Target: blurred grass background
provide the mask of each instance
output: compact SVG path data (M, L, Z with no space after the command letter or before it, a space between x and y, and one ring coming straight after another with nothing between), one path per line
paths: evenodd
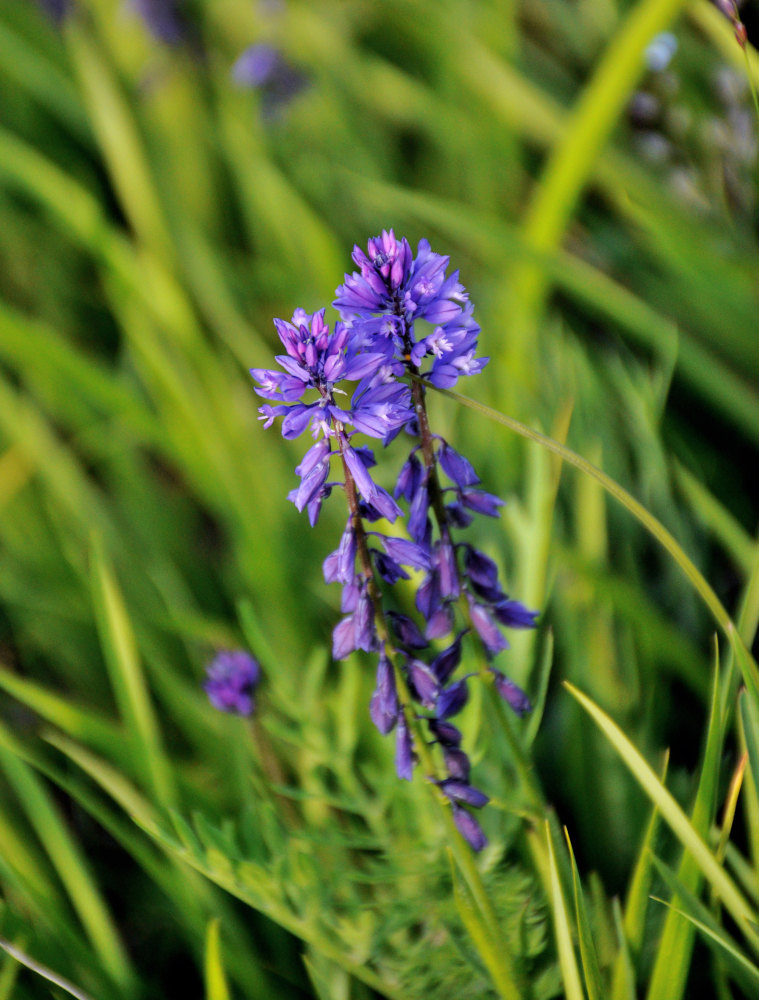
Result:
M727 21L711 4L606 0L442 0L132 3L80 0L60 22L45 4L13 0L0 8L0 545L0 933L99 999L203 994L209 997L491 996L492 985L466 942L434 816L421 795L394 780L391 747L374 733L366 712L375 670L367 659L334 666L328 656L340 596L322 583L321 560L334 548L345 516L334 499L314 531L286 499L302 447L260 427L248 367L269 367L277 343L271 318L329 303L357 244L386 227L449 255L476 307L488 369L460 390L557 438L607 471L672 531L740 624L750 646L757 620L755 475L759 446L756 127L743 57ZM569 833L587 891L605 996L695 997L706 973L721 998L748 988L683 930L666 986L659 953L664 907L619 908L639 864L651 807L617 754L559 682L569 680L607 711L658 772L668 747L668 786L686 809L695 795L712 691L714 626L683 575L600 486L469 411L433 399L436 427L475 463L487 489L509 500L499 527L478 527L481 544L501 562L512 594L542 613L538 636L517 636L502 667L536 697L555 644L544 715L529 752L530 767ZM491 707L476 698L466 717L480 783L496 801L483 820L493 845L482 864L532 997L572 996L558 969L548 899L522 821L528 798ZM214 650L241 644L261 658L267 679L256 727L212 712L199 685ZM755 899L757 833L750 803L739 806L734 863ZM233 76L233 66L251 44L277 51L278 74L255 86ZM0 971L0 998L49 996L49 986L8 958ZM713 759L706 834L738 757L734 736ZM669 864L678 861L676 842L659 827L650 835ZM157 29L160 9L177 17L173 38ZM236 901L187 868L188 862L240 898Z

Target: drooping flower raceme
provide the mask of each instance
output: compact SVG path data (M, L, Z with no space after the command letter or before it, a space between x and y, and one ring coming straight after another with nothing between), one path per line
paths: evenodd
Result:
M451 388L461 376L478 374L489 359L476 357L479 329L457 271L447 277L448 258L433 252L425 239L414 255L406 239L397 240L391 230L369 241L367 252L356 246L352 257L360 270L345 277L334 304L341 317L330 333L323 311L310 315L298 309L290 322L274 321L287 354L276 358L283 370L252 369L259 395L270 401L259 408L266 427L282 416L282 435L291 439L309 428L315 442L296 469L301 484L288 497L316 523L323 501L337 484L344 489L350 514L338 548L324 561L325 580L342 583L342 618L333 631L333 657L341 659L358 649L377 654L376 687L369 707L372 720L383 735L395 729L397 774L409 780L422 748L416 742L425 726L438 753L437 773L428 775L449 801L458 829L476 851L488 842L471 809L482 809L489 797L470 784L470 761L462 746L462 732L450 721L467 704L469 675L453 678L462 660L462 643L466 633L477 635L486 665L480 671L518 715L529 710L529 701L516 684L488 662L508 645L501 627L533 627L536 615L502 591L495 562L454 533L467 528L476 514L497 517L502 501L478 487L480 480L470 462L429 428L424 387ZM358 432L388 444L403 430L414 442L397 478L393 496L373 481L374 452L354 440ZM422 573L415 600L418 621L404 610L387 607L396 581L410 578L409 570ZM381 518L394 523L403 515L399 500L406 504L407 539L378 530ZM329 481L331 460L338 456L343 469L339 480ZM349 400L340 382L358 382Z

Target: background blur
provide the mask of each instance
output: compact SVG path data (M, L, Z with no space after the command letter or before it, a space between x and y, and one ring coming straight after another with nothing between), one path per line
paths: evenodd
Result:
M334 495L315 531L286 499L303 446L260 427L249 367L269 367L278 344L271 319L330 304L354 247L385 227L448 255L475 303L488 369L459 390L559 439L610 473L670 529L735 615L757 556L755 480L759 440L757 237L757 127L742 54L728 22L711 3L629 3L624 0L401 0L5 1L0 8L0 667L0 933L99 998L201 995L208 920L220 915L227 974L238 996L371 996L371 986L351 985L319 943L288 922L287 912L323 913L326 939L358 962L387 951L387 975L406 996L490 996L453 945L437 964L409 903L428 891L446 915L447 861L432 850L436 821L393 776L392 747L372 730L366 709L375 677L369 658L333 665L328 655L340 594L322 582L321 560L336 546L345 515ZM555 644L545 712L533 745L535 773L571 839L601 912L628 886L649 808L629 775L560 684L568 678L609 713L658 770L669 747L669 788L688 803L707 716L714 628L687 581L624 510L607 502L599 486L473 412L434 398L435 425L477 467L486 488L509 501L500 522L477 527L479 541L504 568L511 594L542 613L537 635L517 635L501 667L536 697L552 631ZM240 821L248 839L240 857L260 859L258 916L164 853L133 818L144 808ZM477 774L500 805L482 820L501 854L488 862L505 904L537 906L526 961L536 997L560 995L544 913L523 869L507 751L492 734L478 737ZM265 667L258 728L212 711L201 689L204 667L218 648L251 648ZM49 986L7 960L0 973L1 996L48 997ZM118 771L141 804L102 789ZM488 708L474 703L467 723L474 737ZM641 952L636 973L645 982L655 957ZM726 749L723 779L736 762Z

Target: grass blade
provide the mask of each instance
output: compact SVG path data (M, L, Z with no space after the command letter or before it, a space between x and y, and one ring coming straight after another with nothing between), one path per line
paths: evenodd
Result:
M91 561L93 596L97 621L104 653L120 714L134 739L141 762L144 779L160 803L172 805L175 798L170 766L162 747L159 729L138 655L134 635L124 602L102 544L97 538L93 540Z
M717 860L671 793L664 787L656 774L621 730L599 707L572 685L565 681L565 686L600 728L649 798L656 804L663 818L683 845L692 855L707 880L740 927L752 941L759 943L759 937L755 929L757 918L748 902Z

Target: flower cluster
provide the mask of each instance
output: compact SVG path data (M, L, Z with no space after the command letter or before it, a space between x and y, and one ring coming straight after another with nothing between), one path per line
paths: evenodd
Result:
M241 650L219 652L207 668L207 678L204 688L212 705L218 710L246 716L251 715L255 708L254 693L261 680L261 668L257 661L248 653Z
M337 485L345 490L349 516L338 547L324 562L324 580L342 584L342 618L333 632L333 656L340 660L357 649L378 655L377 676L369 714L381 734L396 733L396 767L399 778L410 779L417 759L433 762L429 747L436 748L435 773L428 775L450 802L457 827L476 851L486 846L485 834L471 810L483 807L489 798L470 783L471 762L462 747L462 733L451 721L467 704L469 675L453 679L462 658L462 641L468 632L478 637L486 665L480 671L518 715L530 710L527 696L489 661L508 646L502 627L533 628L536 616L501 589L495 562L456 535L478 515L496 517L503 501L478 487L480 480L470 462L429 427L424 387L452 388L460 376L479 374L489 359L476 357L479 329L457 271L446 276L449 260L421 240L415 256L406 240L396 238L392 230L370 240L366 251L356 246L352 257L358 270L346 276L333 304L340 317L331 333L321 311L312 315L298 309L290 322L274 321L287 354L276 357L283 371L252 369L259 395L268 400L259 410L266 427L282 416L282 435L291 439L309 428L315 442L296 469L301 483L288 497L316 523L323 501ZM390 495L370 474L376 463L371 448L354 443L357 432L388 444L402 431L414 441ZM414 597L418 618L388 606L392 586L413 572L421 578ZM392 523L404 515L399 500L405 504L407 538L380 529L380 520ZM338 458L343 472L338 480L330 481L331 458ZM349 401L338 383L357 382Z

